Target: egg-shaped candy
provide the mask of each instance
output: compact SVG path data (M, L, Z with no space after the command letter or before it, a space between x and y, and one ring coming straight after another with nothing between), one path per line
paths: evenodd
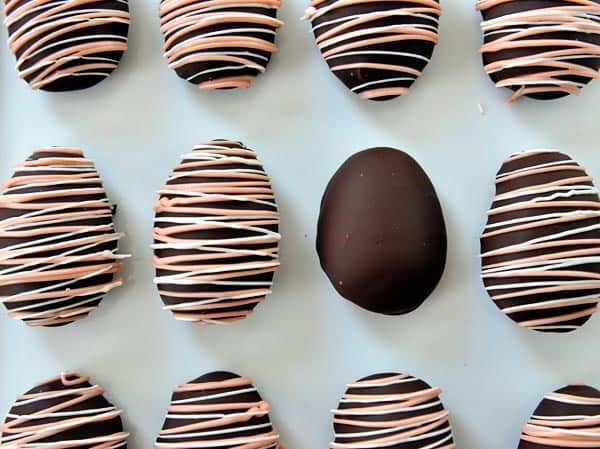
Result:
M514 154L504 161L496 177L496 191L481 238L482 277L488 294L501 311L521 326L544 332L570 332L584 324L597 309L600 292L600 200L592 179L583 167L566 154L550 150L532 150Z
M164 54L170 67L180 77L204 90L219 89L248 88L258 75L265 72L272 55L277 49L275 44L276 30L283 25L277 18L278 9L281 4L281 0L245 0L241 1L221 0L161 0L159 9L161 29L164 37Z
M382 449L387 448L406 449L421 448L454 449L455 445L448 412L439 397L442 392L440 388L431 386L424 381L407 374L391 373L382 373L369 376L347 385L347 390L342 396L337 409L333 410L333 424L336 438L330 445L330 449Z
M334 75L352 92L362 99L379 101L392 99L402 95L408 95L412 85L421 75L431 58L435 47L439 40L438 28L441 9L439 0L383 1L361 0L356 1L342 0L313 0L306 12L305 18L310 21L317 45L323 58Z
M579 94L581 89L592 80L600 77L600 3L596 0L478 0L477 6L483 17L482 27L484 42L480 50L485 70L496 85L514 91L508 102L513 102L524 96L540 100L549 100Z
M8 30L8 44L16 59L19 77L26 80L32 88L55 92L85 89L95 85L107 78L118 66L122 57L128 46L128 34L130 21L128 0L4 0L5 24Z
M123 412L104 397L104 388L91 382L90 377L69 371L41 382L25 393L18 396L0 429L0 447L8 449L21 448L41 449L46 448L56 449L63 448L103 448L126 449L129 434L124 431L121 416Z
M0 299L12 317L20 319L30 326L60 326L82 319L98 307L105 294L122 283L122 279L115 277L122 264L121 259L128 257L117 253L117 242L124 235L115 231L113 221L115 208L108 199L101 180L92 160L86 158L81 150L74 148L50 147L36 150L24 163L18 165L12 178L4 184L4 189L0 195Z
M283 449L278 433L272 423L269 415L270 409L269 403L263 399L250 379L226 371L218 371L206 374L190 382L177 386L173 392L164 423L155 443L155 449L230 449L241 448L264 449Z
M553 392L546 394L535 410L523 429L518 449L559 449L582 448L600 448L600 435L597 430L600 419L600 391L590 386L582 384L570 384Z
M390 315L406 314L421 305L437 285L444 271L447 247L445 223L440 203L431 180L417 162L408 154L392 148L373 148L357 153L346 160L329 181L322 199L318 223L316 246L322 268L339 294L355 304L369 311Z
M279 215L270 180L255 152L234 141L216 140L195 146L171 172L167 181L159 190L160 198L156 204L153 234L154 264L156 271L155 282L167 310L171 311L177 319L200 324L225 324L244 319L270 293L274 274L279 266Z

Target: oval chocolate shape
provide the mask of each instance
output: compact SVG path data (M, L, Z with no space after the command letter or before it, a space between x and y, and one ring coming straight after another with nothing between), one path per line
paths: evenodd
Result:
M238 142L223 140L215 140L195 147L171 173L166 183L159 189L160 198L155 207L153 237L155 280L166 309L171 311L177 319L201 324L224 324L244 319L270 293L274 274L279 266L279 214L270 181L255 153Z
M12 317L20 319L30 326L60 326L82 319L97 308L105 293L122 284L122 279L113 277L123 264L118 260L127 256L117 254L117 242L124 235L115 232L113 221L115 207L108 200L100 177L91 160L85 157L80 149L55 147L37 149L26 161L18 166L11 180L4 184L4 190L0 195L0 299Z
M584 448L600 448L600 434L596 431L600 414L600 391L592 387L581 384L572 384L550 393L546 394L523 429L518 449L555 449Z
M122 411L115 406L103 396L104 390L101 386L90 383L90 378L74 372L65 372L60 375L46 380L36 385L30 390L17 398L0 430L0 448L68 448L101 447L126 449L128 433L124 432L121 417Z
M6 25L9 33L8 44L17 61L17 69L20 77L26 80L32 88L53 92L86 89L99 83L111 74L118 66L127 46L130 18L127 0L56 1L48 0L33 1L29 0L5 0Z
M408 313L420 306L438 284L444 269L446 258L446 232L442 210L432 183L417 162L404 152L390 148L373 148L358 153L346 160L329 182L321 203L316 244L321 266L340 295L361 307L374 312L391 315Z
M266 449L282 449L277 431L272 424L269 415L270 407L268 402L264 401L250 379L232 373L219 371L206 374L188 383L178 386L173 393L164 423L155 443L156 449L177 449L196 448L213 449L222 448L226 449L243 448Z
M362 99L379 101L392 99L402 95L408 95L411 86L420 76L432 57L433 51L439 40L438 30L441 11L439 0L413 0L409 2L392 2L364 0L353 2L338 0L313 0L306 12L305 18L310 20L317 45L325 61L335 76L354 93Z
M496 177L496 194L488 214L488 220L481 238L482 277L488 294L501 311L521 326L544 332L569 332L584 324L596 310L600 293L600 200L592 179L581 166L568 155L552 150L533 150L512 155L502 165Z
M449 419L449 413L444 407L439 397L442 392L441 388L433 388L425 382L407 374L383 373L366 377L348 385L346 391L343 395L337 409L333 411L333 419L335 439L330 445L330 449L364 449L393 448L402 449L425 448L455 449L453 435Z
M596 0L574 1L566 0L478 0L477 6L483 17L482 28L484 35L484 42L480 50L486 72L498 87L505 87L514 91L508 102L513 102L524 96L540 100L548 100L579 94L581 89L593 79L599 78L600 60L600 3Z
M204 90L217 89L248 88L257 76L265 71L272 55L277 49L274 43L277 29L283 25L276 17L281 0L246 0L233 3L227 0L161 0L159 9L161 28L165 41L164 53L169 65L180 77Z

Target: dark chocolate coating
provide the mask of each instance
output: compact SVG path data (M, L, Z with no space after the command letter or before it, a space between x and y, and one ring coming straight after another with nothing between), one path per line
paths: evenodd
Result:
M332 32L326 39L333 39L347 34L346 38L320 49L326 62L336 77L348 88L358 95L365 95L368 91L376 89L402 88L409 89L419 76L401 68L406 68L422 72L431 58L437 41L439 12L430 7L419 16L412 14L401 15L392 13L403 9L425 8L425 6L413 1L363 1L337 7L317 16L311 21L315 39ZM334 31L339 25L349 23L354 16L383 12L381 17L374 18L357 23L342 30ZM412 39L400 40L396 38L404 33L410 34L412 29L424 30L433 34L427 39ZM392 100L401 94L395 93L390 95L383 92L367 98L376 101ZM326 0L317 5L317 11L324 10L338 0ZM341 67L358 63L378 64L378 67ZM342 47L364 41L366 45L345 49ZM325 53L337 48L343 48L332 57ZM390 27L404 27L404 32L393 31ZM353 33L366 32L364 35L353 35ZM381 29L374 33L372 29ZM374 83L366 86L365 83Z
M56 2L45 1L46 4L27 13L8 26L9 38L15 38L17 34L27 32L33 34L17 49L12 50L18 62L23 56L23 64L17 69L22 72L37 65L41 67L21 75L32 87L51 92L60 92L86 89L99 83L116 69L125 51L104 45L108 44L127 45L129 26L128 20L129 9L127 1L109 0L97 0L86 4L57 8ZM5 12L8 19L18 9L31 2L30 0L14 0ZM125 13L128 18L117 21L107 21L106 18L116 18L115 12ZM105 46L102 51L91 48L83 48L96 43ZM39 77L51 81L40 86L34 86ZM89 13L93 15L94 23L87 17L77 17L78 12L83 15ZM59 74L74 68L77 73L65 76ZM56 63L50 65L43 63L46 57ZM68 60L71 56L80 54L84 56ZM40 21L31 28L35 20ZM32 55L26 55L30 50Z
M226 81L246 77L252 80L263 72L256 67L266 68L275 48L271 51L254 43L243 46L231 46L224 39L232 39L237 38L237 42L250 42L247 38L269 45L274 45L277 27L271 24L250 21L240 14L247 14L277 19L277 7L270 7L265 3L239 2L239 4L216 4L208 0L199 0L187 3L178 8L162 9L167 0L161 0L160 15L163 34L166 43L165 48L167 58L169 58L168 51L175 50L178 45L190 44L179 56L169 59L169 63L183 62L173 69L179 77L201 87L211 83L221 81L226 84L215 89L230 89L241 86ZM197 15L199 20L192 22L187 22L185 26L177 26L168 31L165 27L183 17L192 18ZM205 16L209 14L222 14L222 20L217 23L208 23ZM204 49L192 44L194 40L198 44L204 40L208 43ZM242 58L248 63L242 63L240 59L222 58L230 56ZM207 60L193 60L198 56L208 56ZM176 32L181 34L169 42L169 40ZM223 39L222 43L218 45L219 38ZM197 8L192 15L192 7ZM210 59L209 55L218 55ZM243 87L249 87L250 81Z
M535 410L529 422L523 430L518 449L569 449L575 447L600 448L600 436L593 430L597 428L597 418L600 414L600 391L590 386L579 384L572 384L559 389L541 401ZM586 431L590 432L586 437L581 436ZM562 397L564 401L556 400ZM580 435L574 436L577 431ZM530 425L535 427L529 428Z
M600 241L599 216L600 200L591 179L580 165L563 152L535 151L514 154L503 163L496 177L496 193L481 240L482 274L485 287L495 304L510 318L522 326L543 332L570 332L583 325L595 311L600 295L600 285L595 278L600 274Z
M39 447L53 443L61 443L75 448L90 449L97 446L103 440L105 444L123 449L127 448L126 439L128 434L124 432L119 410L103 396L104 388L91 384L88 378L75 373L64 373L35 386L17 399L17 403L11 407L9 414L19 416L22 421L18 424L10 424L18 418L7 416L2 427L2 447L10 447L11 443L21 447ZM22 416L27 415L47 413L52 406L56 414L67 413L71 415L31 419ZM34 431L25 427L38 426ZM77 425L71 424L76 420L81 420ZM87 440L100 439L94 443ZM36 395L38 399L31 401ZM56 395L62 391L63 395ZM31 431L32 435L25 433ZM62 429L56 429L62 425ZM28 403L18 403L28 401Z
M432 388L429 384L412 376L395 373L380 373L363 378L349 385L337 410L333 411L335 439L331 445L332 449L339 449L337 444L347 444L359 449L371 448L416 449L432 447L450 449L455 448L448 412L444 407L439 396L442 390ZM377 407L382 407L386 413L372 411ZM386 437L386 442L376 442ZM371 413L361 410L370 409ZM378 381L385 385L378 386ZM384 402L383 397L388 397Z
M14 295L27 295L39 290L45 296L35 299L19 300L18 296L2 303L10 314L30 325L52 327L65 325L84 318L100 304L104 287L111 285L115 275L108 270L94 275L81 276L76 273L49 280L36 280L33 276L22 282L13 282L12 276L32 276L35 269L43 269L42 273L48 273L86 268L93 272L102 262L110 265L115 261L111 259L80 260L55 266L44 260L52 256L76 257L106 251L114 252L117 248L118 237L112 227L116 208L109 203L104 192L84 191L80 189L104 189L100 178L90 183L78 183L77 175L99 176L93 165L80 166L82 170L75 172L66 169L60 170L60 165L43 162L57 157L70 159L85 158L82 152L78 155L64 153L59 147L35 151L26 161L40 161L45 163L34 170L17 169L11 180L18 180L22 177L53 175L62 177L58 184L37 186L35 181L27 181L1 195L0 199L11 201L11 196L35 192L46 194L56 191L65 191L64 195L48 197L25 202L32 207L46 203L64 203L64 207L58 211L51 208L37 210L42 212L36 216L41 219L54 220L53 215L59 213L68 214L66 221L54 224L42 220L25 227L14 229L18 232L36 232L55 227L90 227L74 231L68 229L33 235L10 235L0 232L0 250L16 245L22 245L28 252L8 258L7 262L24 258L38 258L38 263L28 266L23 263L3 264L0 269L21 268L7 274L6 281L0 273L0 297L6 299ZM0 202L0 224L7 226L6 231L12 231L7 220L29 214L36 210L8 207L8 203ZM104 209L103 216L85 218L85 214ZM80 203L105 200L106 204L90 206ZM70 245L66 248L57 247L45 249L45 245L56 245L64 242ZM100 236L107 237L105 241L95 243L87 239ZM88 287L97 287L92 293L77 292ZM93 229L98 226L108 226L111 228ZM45 244L41 239L49 239ZM77 234L66 235L73 232Z
M482 11L483 20L495 19L506 15L539 9L575 6L581 6L567 0L512 0ZM566 49L570 47L557 45L552 47L546 46L511 48L496 52L484 53L482 57L484 65L503 60L512 60L540 54L549 51ZM541 33L525 39L558 39L570 41L576 44L582 42L600 46L600 34L574 31L561 31L549 33ZM545 66L541 63L537 65L507 68L490 74L490 78L496 83L510 78L552 71L556 70L555 66ZM567 61L598 71L600 68L600 59L597 54L589 57L571 59ZM526 94L525 96L539 100L551 100L561 98L570 95L566 92L548 91ZM585 76L564 75L556 78L583 84L587 84L593 79ZM509 33L497 33L484 38L485 43L492 42L498 39L506 37ZM529 29L531 25L520 24L519 29ZM517 91L520 87L511 85L510 90ZM600 24L600 20L589 17L589 19ZM600 0L590 0L594 2L600 4ZM544 87L543 83L538 87Z
M184 385L177 387L171 398L168 415L156 440L156 449L166 449L170 447L187 448L194 448L198 447L232 449L252 443L258 444L257 449L280 448L278 441L279 437L269 417L269 407L249 380L231 372L218 371L205 374ZM219 384L227 381L241 381L237 386ZM184 407L198 407L192 411L183 410Z
M246 318L270 291L271 284L278 265L278 237L272 236L279 230L279 215L269 178L254 152L238 141L215 140L198 146L171 174L164 187L171 191L161 194L155 216L154 244L161 244L162 233L171 233L170 237L192 245L188 248L168 246L154 249L157 279L166 276L177 275L189 277L190 283L175 283L168 280L157 281L161 297L167 309L172 311L177 319L193 322L200 325L232 322ZM201 230L183 226L179 219L189 219L211 226ZM201 270L215 269L219 270L207 273L219 276L217 280L198 279ZM187 201L186 210L180 210L173 202ZM171 257L187 257L183 262L168 262ZM194 198L190 193L203 195ZM174 207L160 207L168 203ZM183 185L181 191L174 190Z
M426 174L416 161L406 153L392 148L372 148L353 155L337 171L328 184L321 203L316 246L322 267L339 294L361 307L374 312L390 315L409 313L421 305L438 283L445 267L447 242L444 218L434 187Z

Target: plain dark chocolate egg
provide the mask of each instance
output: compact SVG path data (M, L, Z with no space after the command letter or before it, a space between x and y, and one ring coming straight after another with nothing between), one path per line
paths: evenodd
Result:
M373 312L389 315L405 314L419 307L431 293L441 278L445 266L447 246L445 224L440 204L434 188L428 176L414 159L404 152L390 148L373 148L358 153L348 159L338 170L328 184L321 203L316 246L322 268L340 295L359 306Z

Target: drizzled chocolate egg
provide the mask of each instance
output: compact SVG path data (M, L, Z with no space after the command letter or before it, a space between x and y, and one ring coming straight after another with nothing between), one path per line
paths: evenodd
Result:
M121 416L122 412L103 396L104 388L90 382L90 378L74 372L65 372L60 375L43 381L24 394L17 397L3 425L0 426L0 447L9 449L18 448L31 448L35 449L48 448L102 448L127 449L126 441L129 434L123 431Z
M71 0L67 1L39 0L4 0L5 6L6 24L9 35L8 44L17 61L19 77L25 79L33 89L40 89L48 91L70 91L88 88L102 81L116 69L127 47L130 18L127 0Z
M238 142L218 140L198 145L174 168L165 184L159 190L160 198L155 207L153 261L156 271L155 282L167 310L171 311L177 319L193 322L200 325L229 323L243 319L271 292L272 279L279 265L278 251L280 236L278 232L279 215L270 181L255 153Z
M117 254L117 242L124 235L115 232L113 222L114 207L108 200L99 175L90 159L86 158L80 149L55 147L37 149L24 163L18 165L12 179L4 184L4 189L0 195L0 299L12 317L20 319L30 326L60 326L85 318L90 312L96 309L105 294L123 282L114 276L122 264L119 260L128 256Z
M600 2L596 0L478 0L477 6L483 17L482 27L484 40L481 50L485 70L498 87L505 87L514 91L508 102L512 102L523 96L541 100L549 100L580 93L580 89L593 79L600 77Z
M248 88L257 76L265 71L272 55L277 49L274 43L277 29L283 25L276 17L278 9L281 4L281 0L247 0L234 2L227 0L161 0L160 5L161 30L165 40L164 51L170 67L182 78L196 85L203 90L213 89Z
M227 372L213 372L204 375L188 383L180 385L174 391L167 412L167 416L155 444L156 449L178 449L197 448L214 449L221 448L228 449L241 448L264 449L282 449L277 431L271 423L269 415L270 407L268 402L264 401L250 379Z
M415 160L404 152L390 148L373 148L358 153L346 160L331 179L323 196L318 223L316 246L322 268L339 294L359 306L370 311L390 315L405 314L419 307L435 288L443 273L446 259L446 233L443 215L435 190L427 175Z
M482 279L491 298L501 311L521 326L544 332L569 332L584 324L597 309L600 292L600 200L592 179L581 166L568 155L551 150L534 150L514 154L503 163L496 177L496 192L481 239Z
M424 448L455 449L452 431L449 420L449 413L444 407L439 397L442 392L441 388L433 388L425 382L407 374L383 373L366 377L348 385L341 399L337 409L333 411L333 420L335 439L330 445L330 449L367 449L392 448L403 449Z
M409 89L430 61L435 46L439 41L438 30L441 8L438 0L415 0L395 2L363 0L358 1L336 0L313 0L306 12L305 18L310 20L318 48L333 74L361 99L382 101L409 94Z
M581 384L572 384L550 393L546 394L523 429L518 449L558 449L581 448L600 448L600 435L597 431L600 413L600 391L592 387Z

